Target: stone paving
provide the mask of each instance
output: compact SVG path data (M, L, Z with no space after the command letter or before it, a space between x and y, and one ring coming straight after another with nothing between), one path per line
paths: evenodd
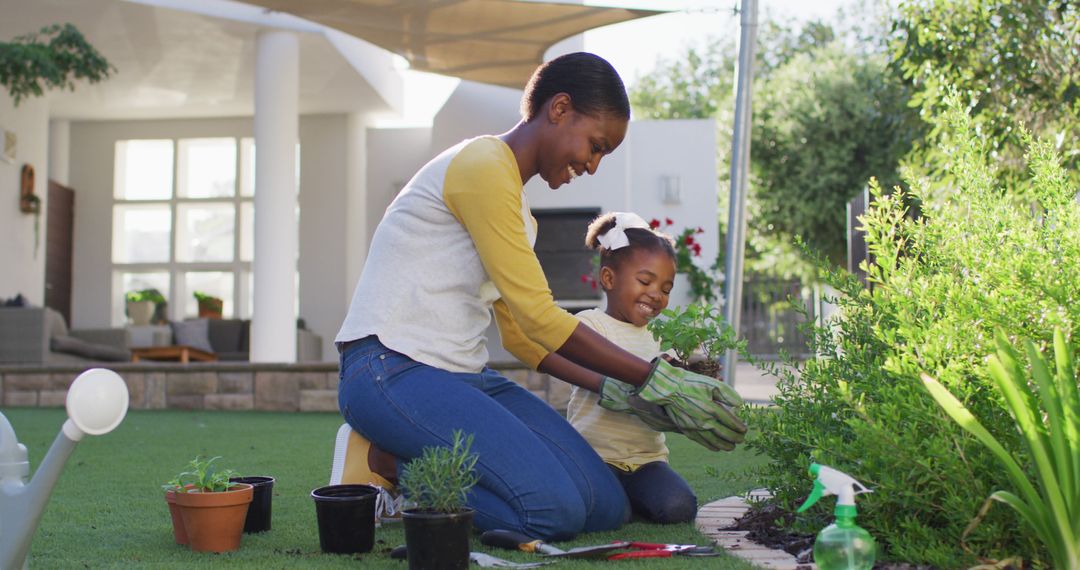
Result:
M765 489L750 491L746 496L733 496L718 500L703 506L699 509L695 524L700 531L729 553L743 559L756 567L780 570L815 570L816 566L812 564L798 564L794 556L782 550L768 548L746 538L747 531L723 530L733 525L736 520L744 515L750 508L749 502L764 500L770 498L771 494Z

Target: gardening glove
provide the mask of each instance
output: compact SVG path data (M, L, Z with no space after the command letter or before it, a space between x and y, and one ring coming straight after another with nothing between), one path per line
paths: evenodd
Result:
M651 428L657 431L669 431L680 432L679 428L671 420L662 407L633 396L635 386L610 378L606 377L602 380L600 394L600 406L609 410L635 415Z
M634 394L635 386L610 378L604 378L601 387L600 405L606 409L634 415L655 431L682 433L697 443L713 451L728 450L734 449L734 445L719 437L709 429L695 425L693 421L688 419L681 422L693 428L682 428L673 421L669 411L659 405L651 403Z
M734 413L731 408L742 404L742 399L733 388L716 379L675 367L662 358L655 358L653 362L653 368L646 381L634 394L647 402L662 406L674 424L689 436L694 431L698 442L707 447L729 450L744 440L747 427Z

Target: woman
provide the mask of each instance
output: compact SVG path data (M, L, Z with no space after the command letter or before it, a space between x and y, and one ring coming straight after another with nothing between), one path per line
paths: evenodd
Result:
M595 174L603 157L617 148L626 134L630 108L622 81L610 64L596 55L574 52L541 65L529 81L522 100L522 120L507 133L467 140L444 152L423 167L392 202L376 230L362 275L336 341L341 351L340 408L348 424L372 444L369 454L370 480L392 485L399 466L429 446L449 445L454 429L473 435L480 481L467 500L476 511L474 523L478 529L508 528L547 540L570 539L578 533L618 528L628 517L628 500L614 476L587 443L562 416L520 386L487 368L486 331L493 310L505 348L528 365L560 376L574 378L585 389L599 392L604 375L638 386L646 383L653 367L583 325L555 304L532 247L536 234L522 185L537 174L554 190L584 173Z

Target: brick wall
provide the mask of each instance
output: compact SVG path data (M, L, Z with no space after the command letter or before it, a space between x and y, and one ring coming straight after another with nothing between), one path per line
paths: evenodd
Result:
M336 363L262 364L244 363L197 363L187 364L142 362L138 363L109 363L107 367L117 372L127 382L131 409L244 410L314 412L337 412L338 367ZM14 366L0 367L0 403L4 407L64 407L68 386L89 365L57 365L48 367ZM569 385L513 363L492 365L497 369L561 411L565 410L570 391Z

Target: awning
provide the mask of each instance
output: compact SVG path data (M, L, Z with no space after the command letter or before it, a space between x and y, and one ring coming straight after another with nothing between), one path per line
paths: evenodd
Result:
M246 3L297 16L350 34L404 57L414 69L519 89L523 87L548 48L560 40L594 28L663 13L659 11L505 0L245 0Z

